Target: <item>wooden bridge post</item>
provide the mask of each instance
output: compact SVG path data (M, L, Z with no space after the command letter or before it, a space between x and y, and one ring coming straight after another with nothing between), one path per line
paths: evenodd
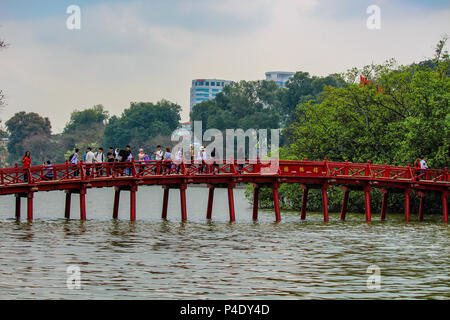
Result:
M442 193L442 197L443 215L443 222L448 222L448 205L447 198L450 192L444 191Z
M182 184L180 187L180 191L181 209L181 219L183 222L187 220L186 201L186 193L185 193L187 186L186 184Z
M233 192L234 184L228 184L227 191L228 189L228 198L229 208L230 222L234 222L235 220L235 214L234 201Z
M212 214L214 195L215 187L212 185L208 185L209 192L208 196L208 200L207 209L206 219L210 219L212 218Z
M137 185L133 185L130 189L130 221L135 221L136 219L136 197Z
M404 207L405 221L408 222L410 221L410 199L411 189L405 189L404 192L404 196L405 198L404 203Z
M86 192L86 188L81 188L80 191L79 196L80 194L80 218L82 221L86 220L86 202L85 198Z
M71 191L69 190L65 190L66 195L65 200L65 217L66 219L70 219L71 201Z
M370 199L370 195L371 187L369 186L364 186L365 207L365 214L366 222L370 222L371 220L371 216Z
M420 198L419 210L419 214L418 219L419 221L423 221L423 215L424 205L424 201L425 193L423 191L419 191L418 194Z
M20 194L16 194L15 197L16 197L15 206L15 216L17 220L20 220L21 214L21 199Z
M348 187L344 186L342 188L344 192L344 196L343 199L341 212L340 219L343 221L345 221L347 208L348 201L350 189Z
M163 196L163 201L162 212L162 216L161 214L162 219L167 219L167 214L168 204L169 194L170 190L168 186L163 186L164 193Z
M308 194L308 190L309 190L307 186L306 185L302 185L303 191L302 201L301 216L301 220L305 220L306 218L307 202Z
M272 189L274 201L275 219L276 222L280 222L281 220L279 202L279 196L278 192L279 184L277 181L276 183L272 184Z
M328 222L329 220L328 208L328 204L327 191L329 186L327 184L323 184L321 188L322 194L322 202L323 208L324 222Z
M27 195L27 219L28 221L32 221L33 219L33 202L34 192L28 192ZM29 180L31 178L30 176Z
M113 219L118 219L118 215L120 199L120 188L116 186L114 189L115 189L114 201L113 212Z
M253 220L257 220L258 218L259 197L260 186L257 184L253 184L253 217L252 215Z
M388 199L388 190L383 188L381 190L383 194L381 210L381 221L384 221L386 218L387 205Z

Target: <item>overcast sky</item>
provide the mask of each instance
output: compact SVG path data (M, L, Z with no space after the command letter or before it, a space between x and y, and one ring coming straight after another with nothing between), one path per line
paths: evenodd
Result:
M182 120L188 120L190 83L194 78L219 78L233 80L251 80L264 79L266 71L306 71L314 75L325 75L372 63L380 63L393 57L403 65L432 56L434 46L444 33L450 34L450 0L376 1L354 0L166 0L150 1L92 0L48 1L0 0L0 37L11 45L0 53L0 88L6 93L7 105L0 114L3 122L19 111L33 111L50 118L54 133L60 132L74 109L83 109L101 103L113 114L119 115L133 101L156 101L165 98L183 106ZM81 30L70 30L66 28L67 7L74 4L81 8ZM381 8L381 30L370 30L366 27L367 7L373 4Z

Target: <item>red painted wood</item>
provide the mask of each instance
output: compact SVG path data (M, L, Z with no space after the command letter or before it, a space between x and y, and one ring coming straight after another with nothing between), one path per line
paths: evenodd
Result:
M346 217L347 207L349 195L350 190L348 188L344 187L343 186L344 193L342 205L340 218L343 222L344 221Z
M301 216L301 220L305 220L306 218L307 203L308 193L308 188L306 186L302 185L303 191L302 201Z
M369 186L365 186L364 188L365 206L365 214L366 222L370 222L371 220L371 216L370 199L370 193L371 189Z
M20 220L21 214L21 197L18 195L16 195L15 209L15 213L16 219Z
M388 197L388 191L384 189L382 189L383 196L382 200L381 215L381 219L383 222L386 218L387 207Z
M29 192L27 195L27 219L28 221L32 221L33 219L33 199L34 195L33 192Z
M208 199L207 212L206 218L209 219L213 218L212 217L213 201L214 199L214 192L215 188L210 186L209 189Z
M253 220L257 220L258 218L258 214L259 198L259 194L260 188L258 185L254 185L253 194L253 214L252 216Z
M186 194L185 193L186 189L186 185L182 185L180 188L180 192L181 208L181 219L182 221L186 221L187 219L186 198Z
M328 206L328 202L327 191L328 187L327 185L323 185L321 189L322 193L322 202L323 210L324 222L328 222L329 220Z
M118 215L120 199L120 189L116 187L115 190L114 200L113 213L113 219L118 219Z
M230 222L234 222L235 220L235 213L234 202L233 191L233 187L229 186L228 185L227 191L228 189L228 196L229 210Z
M65 205L65 217L66 219L70 219L71 201L71 192L69 191L66 192Z
M275 220L276 222L280 222L281 220L279 202L278 186L274 186L272 187L274 202L275 216Z
M418 219L419 221L423 221L424 207L424 200L425 194L422 192L418 192L418 194L420 198L419 211L419 215Z
M167 219L167 213L168 205L169 193L170 189L168 188L164 188L163 200L162 213L162 219Z
M449 194L447 192L443 192L442 197L443 215L443 222L448 222L448 203L447 198Z

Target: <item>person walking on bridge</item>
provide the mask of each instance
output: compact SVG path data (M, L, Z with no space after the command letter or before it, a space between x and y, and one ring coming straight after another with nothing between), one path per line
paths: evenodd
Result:
M422 160L420 161L421 175L422 175L425 180L426 178L426 173L429 168L426 162L425 157L422 157Z

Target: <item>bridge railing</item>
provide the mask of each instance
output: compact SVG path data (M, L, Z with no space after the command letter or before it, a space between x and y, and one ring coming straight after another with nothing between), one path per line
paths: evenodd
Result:
M164 176L181 175L188 177L207 175L258 175L267 174L264 169L269 167L271 163L252 160L241 160L205 161L193 161L192 163L172 161L160 161L153 160L149 161L113 162L87 164L83 163L75 164L68 163L36 166L26 169L17 166L10 168L0 168L0 186L5 186L24 183L32 183L67 182L81 180L106 179L123 177L146 178L156 176ZM282 160L277 163L278 167L274 172L270 170L268 174L284 176L313 177L345 177L352 178L422 181L437 183L450 181L448 170L442 170L430 169L424 170L407 167L380 165L374 165L369 162L365 164L344 162L316 161L290 161Z

